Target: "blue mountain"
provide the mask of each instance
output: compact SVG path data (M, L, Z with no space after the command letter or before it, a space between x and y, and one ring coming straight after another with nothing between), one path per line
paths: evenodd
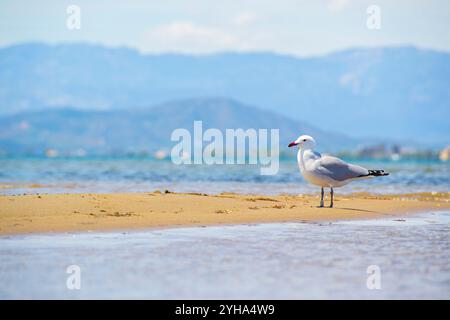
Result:
M301 122L307 122L327 132L340 132L357 138L368 137L414 140L430 145L444 144L450 140L450 54L410 47L362 49L353 49L313 58L300 58L269 53L227 53L208 55L180 55L176 54L144 55L134 50L125 48L110 48L85 44L71 44L51 45L32 43L0 49L0 116L33 111L72 108L89 111L112 111L144 108L167 101L198 97L230 97Z
M131 153L154 152L158 150L169 151L177 142L171 141L171 135L174 129L185 128L193 134L194 121L203 121L203 130L214 128L221 130L224 136L226 129L280 129L280 152L288 152L287 144L303 133L308 133L314 136L326 151L354 148L358 142L347 136L321 130L311 125L287 118L281 115L246 105L232 99L218 98L204 98L173 101L147 108L99 111L55 108L44 111L31 111L0 117L0 151L9 154L43 155L46 149L55 149L63 155L76 154L80 149L90 155L123 155Z

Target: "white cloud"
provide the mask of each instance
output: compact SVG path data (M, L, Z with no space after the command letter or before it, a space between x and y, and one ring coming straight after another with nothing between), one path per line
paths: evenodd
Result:
M237 14L233 19L233 24L237 26L246 26L254 22L256 18L256 16L254 13L248 12L244 12Z
M338 12L344 9L345 8L350 4L350 0L330 0L328 4L328 9L333 12Z
M235 48L237 40L230 34L220 29L211 27L199 26L190 21L176 21L168 24L157 26L151 29L146 33L144 43L145 51L154 52L163 52L172 51L188 53L207 53Z

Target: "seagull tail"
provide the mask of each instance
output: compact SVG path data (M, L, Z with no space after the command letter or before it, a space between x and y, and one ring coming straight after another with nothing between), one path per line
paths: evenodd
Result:
M362 175L359 177L374 176L385 176L389 175L389 173L384 171L385 170L367 170L370 172L366 175Z

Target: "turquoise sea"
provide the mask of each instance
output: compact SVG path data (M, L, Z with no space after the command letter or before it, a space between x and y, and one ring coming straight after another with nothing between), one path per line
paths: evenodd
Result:
M0 194L40 193L119 192L131 192L161 190L168 190L178 192L191 192L214 193L227 192L273 194L286 193L293 194L317 192L317 188L306 183L300 175L295 158L281 159L278 174L271 176L260 175L260 167L255 165L175 165L169 160L157 160L150 158L20 158L0 158ZM354 182L338 190L342 193L361 192L384 193L437 192L448 192L450 185L450 162L441 162L437 160L348 160L371 169L383 169L390 172L390 176Z

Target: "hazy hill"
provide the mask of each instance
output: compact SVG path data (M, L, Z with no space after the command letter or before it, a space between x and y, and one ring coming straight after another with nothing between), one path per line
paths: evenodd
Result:
M287 144L303 133L313 134L320 143L322 148L332 150L339 150L355 146L355 141L343 135L325 132L310 125L293 120L280 115L244 105L236 101L228 99L210 98L212 99L193 99L170 102L150 108L128 111L121 110L111 111L86 111L71 109L56 109L40 112L27 112L0 118L0 148L9 153L43 154L46 149L51 148L67 154L83 148L88 154L123 154L128 152L155 151L161 149L169 150L176 143L170 141L171 132L177 128L185 128L193 132L193 121L202 119L204 131L208 128L217 128L223 131L227 128L268 128L280 128L281 149L287 150Z
M314 58L303 59L267 53L229 53L201 56L177 55L142 55L132 49L114 49L83 44L59 45L26 44L0 49L0 113L5 114L42 109L71 107L89 110L105 110L132 109L162 103L169 100L212 96L232 97L240 101L282 114L296 120L305 121L325 130L343 132L355 137L368 136L418 140L429 144L450 142L450 54L418 49L411 47L368 49L354 49Z

